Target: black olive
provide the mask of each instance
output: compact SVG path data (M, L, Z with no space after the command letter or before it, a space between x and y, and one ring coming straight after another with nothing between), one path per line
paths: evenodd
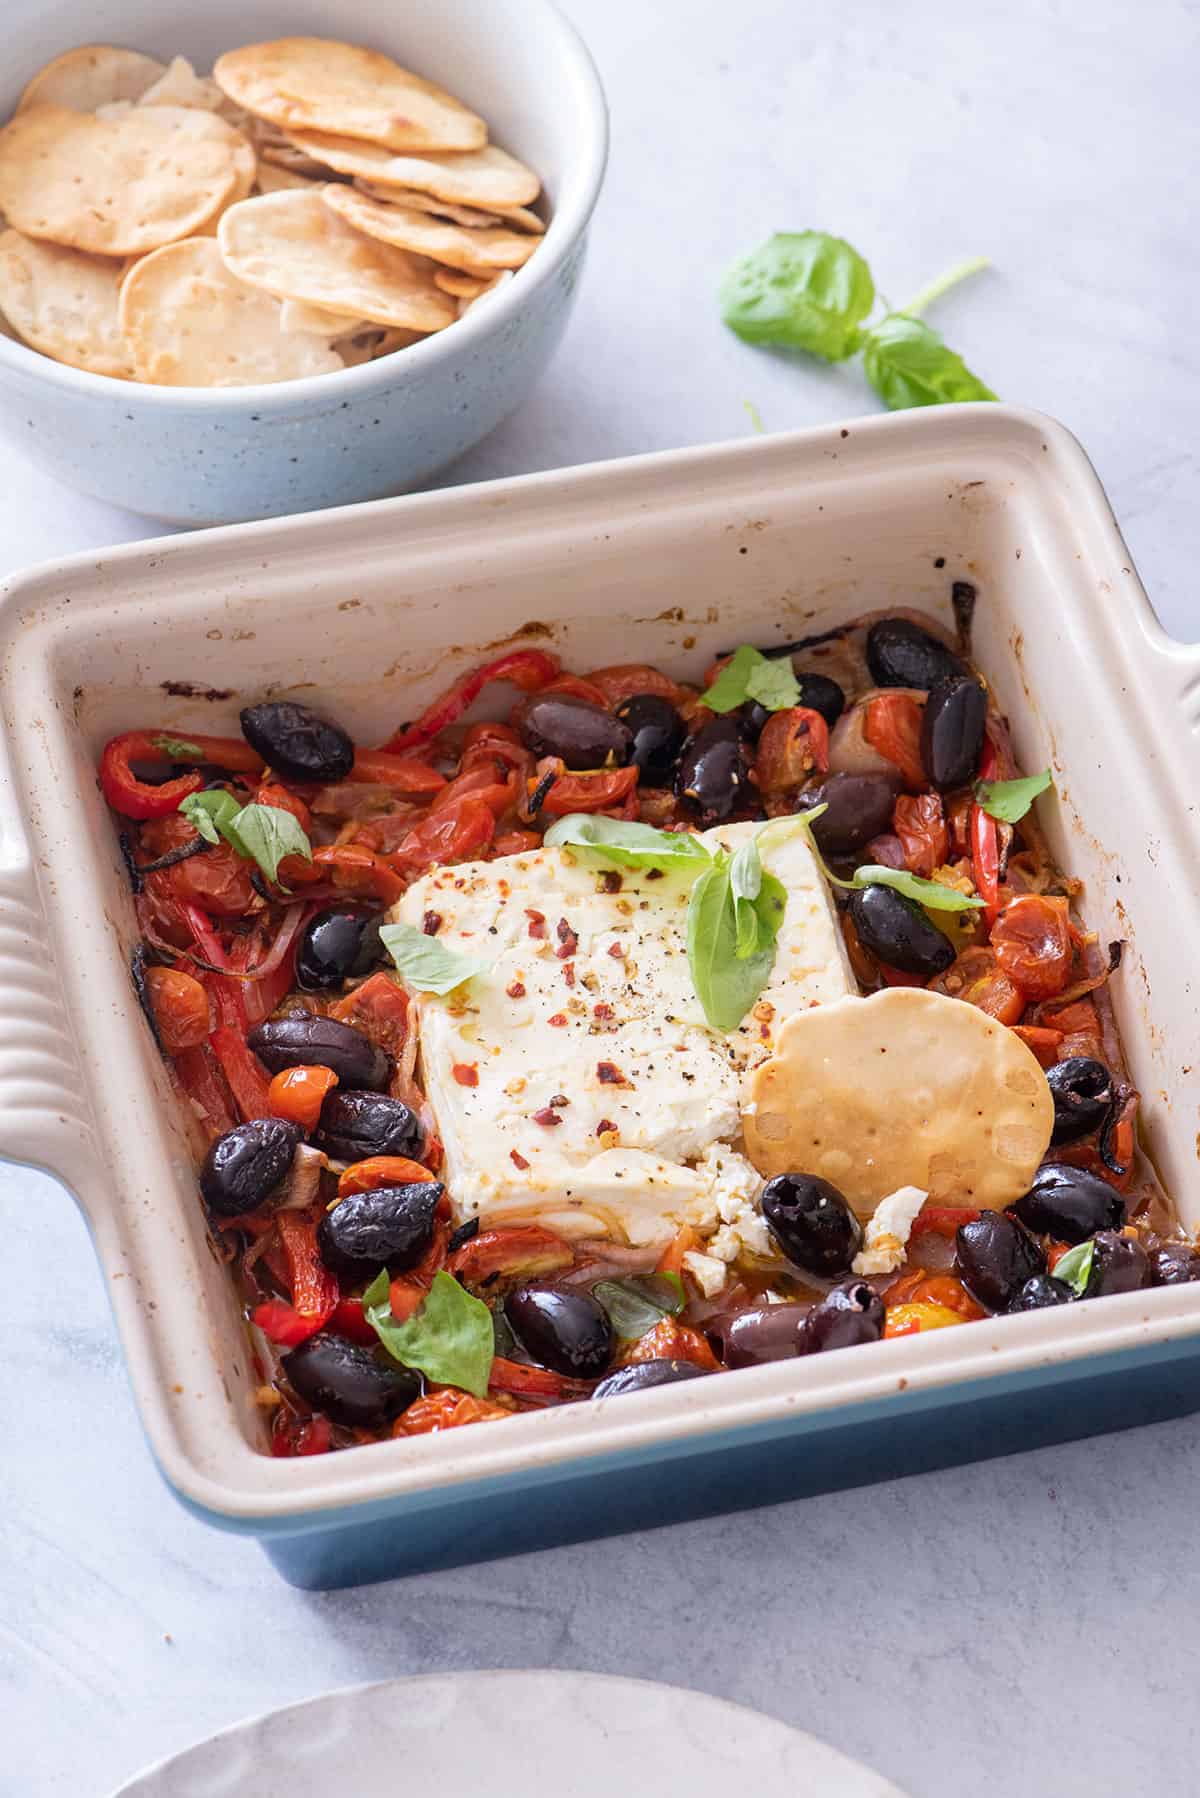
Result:
M1029 1190L1009 1209L1011 1213L1032 1230L1070 1244L1083 1242L1099 1230L1118 1227L1124 1222L1124 1204L1120 1194L1103 1179L1080 1168L1047 1164L1038 1170Z
M796 676L800 690L799 705L818 712L824 719L829 728L833 728L845 709L846 699L844 691L838 682L823 674L811 672L798 672Z
M931 923L917 903L888 886L872 884L852 893L848 907L859 939L867 950L889 966L928 979L945 970L955 960L955 950L947 937Z
M549 694L533 697L521 708L519 731L525 745L537 756L559 757L568 769L594 769L628 762L634 738L629 727L603 708L575 696Z
M384 1266L392 1273L406 1271L419 1261L432 1241L435 1211L445 1188L438 1181L404 1183L349 1195L324 1214L318 1226L317 1239L322 1261L329 1270L348 1281L368 1281Z
M671 783L679 753L686 739L686 727L677 709L663 696L652 694L637 694L623 702L616 710L616 717L629 731L632 741L628 760L638 766L643 784L662 787Z
M799 1338L799 1353L816 1353L878 1341L882 1337L885 1320L884 1301L871 1285L861 1280L849 1280L835 1287L809 1312Z
M807 1327L808 1307L783 1303L761 1306L751 1306L716 1315L704 1322L703 1329L719 1358L730 1368L753 1366L795 1357L802 1352L801 1339Z
M1073 1289L1064 1282L1056 1279L1050 1273L1037 1273L1030 1277L1022 1286L1009 1306L1010 1311L1016 1313L1053 1307L1072 1302L1076 1298Z
M987 710L987 695L980 683L972 677L963 676L937 682L931 689L924 708L920 742L922 764L932 785L943 792L965 785L974 779L984 745Z
M1162 1243L1150 1258L1150 1271L1151 1283L1158 1286L1175 1286L1200 1280L1200 1253L1191 1243L1177 1242Z
M1006 1310L1029 1279L1046 1270L1045 1256L1035 1236L1011 1213L983 1209L978 1220L960 1226L956 1235L957 1264L961 1278L978 1301L993 1312Z
M1151 1283L1150 1260L1140 1242L1117 1231L1105 1229L1094 1235L1094 1253L1083 1298L1108 1296L1141 1289Z
M621 1368L601 1381L595 1388L591 1396L595 1398L605 1398L701 1377L708 1371L693 1362L668 1359L657 1359Z
M900 687L929 690L939 681L966 675L969 671L961 660L932 635L907 619L889 618L872 625L866 635L866 657L872 678L878 687Z
M862 1244L862 1227L842 1194L831 1184L813 1175L786 1173L775 1176L766 1183L761 1196L761 1211L773 1238L788 1261L821 1278L836 1279L847 1273Z
M199 1177L200 1188L207 1205L218 1216L228 1218L256 1210L288 1172L303 1133L298 1124L274 1118L260 1118L237 1125L219 1137L207 1152Z
M285 778L301 781L333 782L346 778L352 770L355 752L351 738L341 727L318 716L306 706L286 701L264 702L241 710L240 719L243 736L270 767Z
M533 1360L565 1376L585 1379L596 1378L604 1372L613 1356L614 1336L612 1324L606 1309L590 1294L564 1289L527 1284L512 1291L505 1300L505 1316L516 1337Z
M889 774L836 772L804 791L801 802L805 810L824 805L828 809L810 826L820 849L833 856L848 855L863 847L873 838L891 829L895 801L901 790L901 778Z
M740 734L744 742L756 744L763 730L773 714L759 702L748 700L729 715L737 720Z
M295 967L297 986L307 990L316 990L338 986L345 980L358 978L366 974L382 960L384 954L380 940L381 915L344 907L331 907L316 914L302 930L297 947Z
M1047 1071L1047 1079L1054 1101L1055 1118L1051 1140L1054 1144L1070 1143L1097 1129L1104 1120L1113 1102L1112 1078L1109 1070L1102 1062L1090 1057L1074 1056L1057 1063Z
M416 1115L401 1101L375 1092L337 1088L329 1093L323 1103L318 1127L313 1137L314 1144L334 1159L348 1163L379 1155L418 1157L422 1143L422 1130Z
M247 1038L248 1044L272 1074L297 1066L321 1065L333 1070L342 1086L360 1089L377 1089L385 1085L391 1072L391 1058L357 1029L333 1019L300 1011L258 1025Z
M282 1357L282 1368L294 1390L301 1398L339 1424L352 1428L371 1428L386 1423L408 1408L421 1392L421 1381L415 1373L383 1358L372 1349L331 1333L321 1332Z
M680 757L675 780L675 793L685 807L708 822L718 822L726 818L754 792L749 782L749 772L736 719L722 716L703 726L686 744Z

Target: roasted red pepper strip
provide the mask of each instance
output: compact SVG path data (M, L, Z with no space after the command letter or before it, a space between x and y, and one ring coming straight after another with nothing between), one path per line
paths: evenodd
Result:
M321 1259L317 1242L317 1220L311 1213L282 1209L275 1218L278 1234L287 1262L293 1305L301 1317L318 1319L317 1327L323 1326L333 1314L340 1297L337 1279L326 1268Z
M102 790L109 805L123 816L140 820L163 817L177 810L181 802L205 784L200 773L184 775L159 786L139 780L131 768L134 761L164 766L181 762L211 762L235 772L257 773L264 767L261 759L240 739L217 738L189 733L185 735L164 730L128 732L111 739L102 753L99 772Z
M303 1315L285 1301L274 1299L258 1305L251 1314L252 1322L276 1345L287 1348L297 1347L318 1331L324 1322L316 1317Z
M211 1053L205 1046L176 1051L172 1058L174 1069L186 1096L202 1113L205 1126L214 1138L233 1128L237 1120L231 1107L229 1095L212 1060Z
M988 815L978 803L972 803L970 831L974 882L979 896L984 902L984 916L989 929L995 922L1000 909L999 886L999 848L996 821ZM988 737L980 760L979 778L984 781L994 780L997 764L996 750Z
M380 750L366 750L358 749L349 780L388 787L401 796L411 798L426 798L439 792L446 784L445 777L417 758L390 754Z
M261 1064L250 1050L238 1029L223 1025L211 1034L210 1043L245 1121L272 1116L268 1079Z
M460 718L489 683L502 681L509 682L525 692L536 692L560 674L560 664L557 658L540 650L522 649L510 652L464 676L436 701L412 724L397 730L380 748L387 753L395 753L429 741Z

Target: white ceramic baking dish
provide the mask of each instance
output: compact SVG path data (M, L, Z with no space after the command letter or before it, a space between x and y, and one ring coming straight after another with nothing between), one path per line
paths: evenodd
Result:
M1190 1407L1200 1355L1200 1288L1163 1289L846 1351L443 1435L293 1461L268 1457L233 1286L211 1251L171 1091L127 976L135 923L112 825L95 787L95 754L108 735L137 725L231 730L246 698L295 692L377 741L482 654L524 638L554 644L573 668L640 658L695 676L719 646L790 639L882 605L922 606L949 620L952 579L976 585L975 653L1010 713L1023 766L1054 765L1057 795L1043 810L1055 851L1086 884L1085 915L1102 934L1129 943L1114 993L1153 1158L1192 1228L1200 1223L1195 1177L1200 1070L1194 880L1200 844L1193 797L1200 788L1200 650L1173 645L1159 630L1089 463L1060 426L999 406L960 407L639 459L135 546L37 569L9 583L0 616L0 686L8 742L0 825L0 1093L3 1152L60 1175L92 1226L151 1448L174 1491L209 1520L260 1535L288 1578L327 1585L899 1472Z

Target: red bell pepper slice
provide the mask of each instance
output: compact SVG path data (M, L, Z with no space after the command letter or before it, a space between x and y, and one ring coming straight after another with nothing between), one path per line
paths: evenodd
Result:
M272 1116L268 1080L260 1062L252 1053L238 1030L222 1024L210 1037L210 1043L245 1121Z
M999 847L996 821L987 814L979 804L973 802L971 807L970 832L974 881L978 894L984 902L984 916L989 929L995 923L1000 907L999 884ZM997 756L992 740L987 738L979 765L979 779L985 781L994 779L997 766Z
M429 741L461 717L489 683L505 681L526 692L536 692L560 674L560 663L556 657L537 649L520 649L508 653L464 676L428 708L415 722L396 731L380 748L386 753L393 754Z
M99 773L102 790L109 805L123 816L142 821L165 816L177 810L181 802L205 784L199 773L184 775L158 786L139 780L131 768L134 761L164 766L183 761L210 762L236 772L259 773L264 763L244 741L163 730L126 732L110 740L102 752Z
M398 796L416 799L436 794L446 785L445 777L427 764L414 757L393 755L381 750L366 750L358 749L349 780L385 786L393 790Z
M174 1069L186 1096L201 1111L206 1126L214 1138L233 1128L236 1122L228 1093L212 1060L211 1051L201 1046L175 1052L172 1057Z
M306 1212L285 1210L277 1213L276 1222L280 1242L286 1259L293 1306L301 1317L317 1319L316 1327L322 1327L332 1317L340 1297L337 1279L325 1266L321 1259L317 1241L317 1223L314 1216Z

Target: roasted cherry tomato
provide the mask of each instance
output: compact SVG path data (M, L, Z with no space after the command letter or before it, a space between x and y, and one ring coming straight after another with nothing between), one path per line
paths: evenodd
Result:
M270 1083L268 1101L271 1114L299 1124L306 1132L316 1128L325 1096L338 1082L338 1077L330 1068L322 1066L295 1066L276 1074Z
M195 904L215 918L241 918L258 903L250 876L254 864L243 859L227 844L223 842L205 848L179 862L145 876L147 891L183 904ZM139 839L143 851L155 860L171 851L196 841L197 833L193 824L176 810L170 815L152 819L143 825Z
M483 1421L499 1420L514 1415L513 1409L490 1399L479 1399L454 1387L445 1387L417 1399L392 1425L392 1436L404 1437L437 1432Z
M765 724L759 737L753 766L754 776L760 791L766 795L776 795L797 790L811 775L827 772L829 764L829 729L820 712L802 706L774 712Z
M700 1332L672 1318L664 1318L636 1342L620 1359L623 1365L659 1360L689 1361L712 1372L720 1366L707 1340Z
M422 1182L434 1182L435 1176L422 1164L406 1157L394 1156L375 1156L353 1163L344 1170L338 1181L338 1197L343 1198L351 1194Z
M175 968L152 966L145 969L145 984L162 1047L171 1053L198 1047L206 1041L212 1028L209 996L201 982L190 975Z
M600 690L607 705L614 709L625 700L635 695L650 694L664 698L677 706L684 697L684 689L659 670L643 664L620 664L593 671L588 677L588 684Z
M893 831L903 847L906 865L909 871L925 878L931 877L935 868L945 865L948 856L949 838L942 796L937 793L927 793L916 796L902 795L896 801L893 814Z
M1071 976L1073 949L1066 899L1026 894L1008 901L992 929L991 941L1000 969L1032 999L1045 1000L1063 992Z
M926 779L920 746L924 707L907 693L885 693L868 702L863 730L866 741L898 769L907 787L917 792L925 786Z
M485 801L468 794L454 805L429 816L406 834L390 858L392 865L410 880L436 865L443 865L477 858L491 841L495 833L495 813Z
M562 769L545 771L537 778L531 777L527 784L531 798L550 772L554 777L542 799L538 814L552 818L579 812L598 812L619 806L636 791L640 770L634 765L611 770L582 773L569 773Z
M467 1285L479 1285L496 1277L528 1279L545 1275L571 1266L575 1255L566 1240L537 1225L513 1225L479 1233L449 1257L447 1269Z
M963 1323L967 1320L959 1311L939 1303L903 1303L887 1309L883 1334L885 1338L894 1338Z
M1017 1023L1026 1007L1026 995L998 964L995 952L981 945L964 950L945 971L930 982L931 989L972 1004L1000 1022L1011 1025Z

